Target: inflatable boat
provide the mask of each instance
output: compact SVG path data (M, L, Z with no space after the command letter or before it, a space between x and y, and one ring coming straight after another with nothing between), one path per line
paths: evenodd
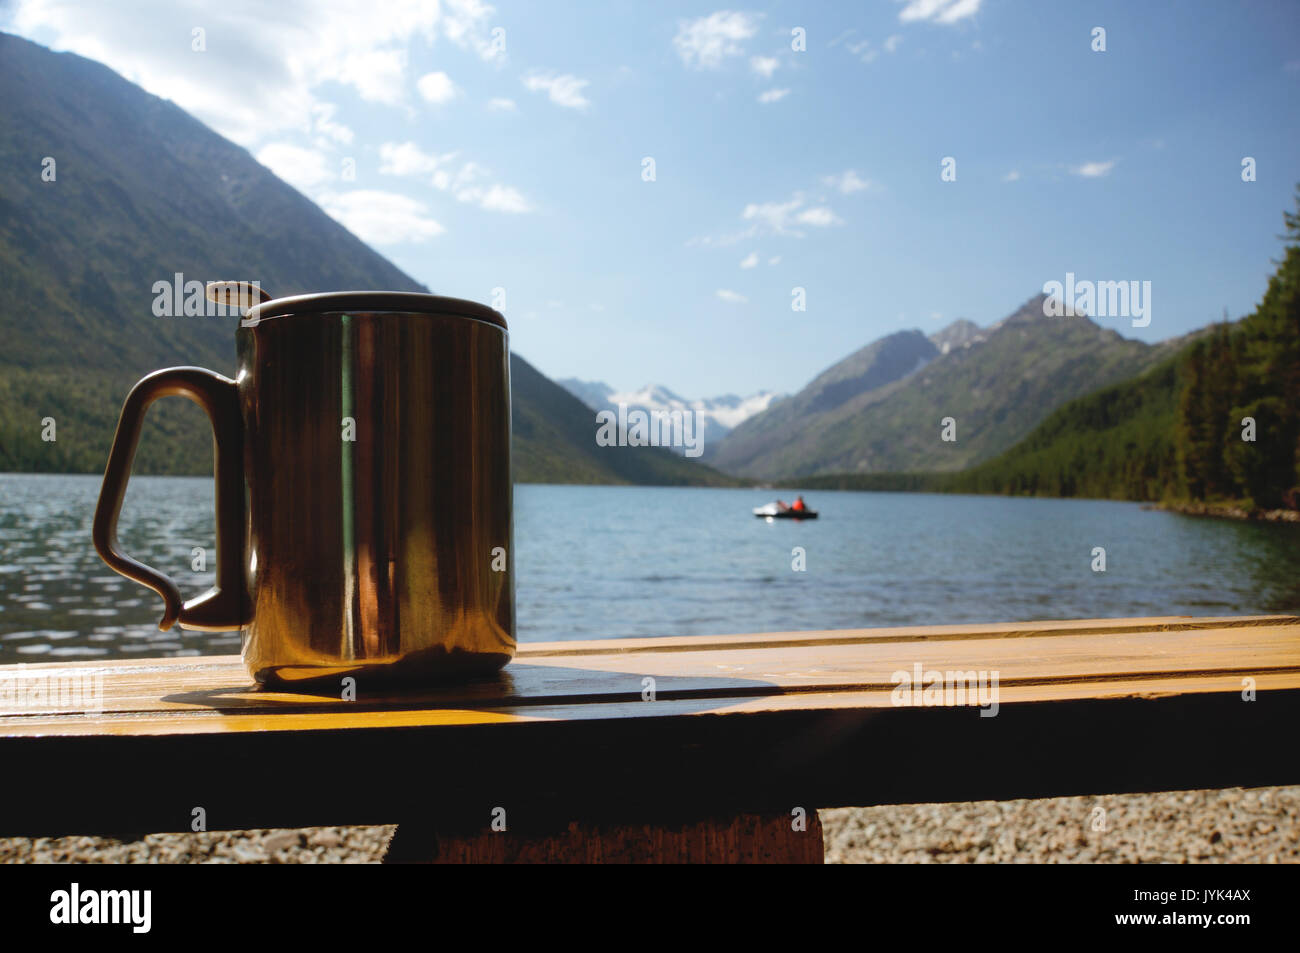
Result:
M787 506L782 508L776 501L763 506L754 508L752 513L757 517L772 519L788 519L801 520L818 518L818 513L812 509L795 510Z

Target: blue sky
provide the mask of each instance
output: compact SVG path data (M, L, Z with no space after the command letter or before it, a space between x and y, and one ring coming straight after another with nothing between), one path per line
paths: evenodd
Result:
M20 0L0 14L2 28L100 60L227 134L433 291L488 302L502 288L514 348L550 376L600 379L623 389L658 382L688 397L798 389L823 368L883 334L914 326L931 333L960 316L988 325L1070 271L1081 279L1151 281L1151 326L1137 330L1125 318L1100 321L1128 336L1159 340L1253 308L1280 253L1281 214L1300 179L1300 3L1045 3L998 0L886 0L865 4L522 3L240 3ZM943 157L956 159L956 181L940 181ZM806 288L807 311L791 311L793 288ZM1241 162L1254 157L1257 181L1242 182ZM1104 27L1106 52L1093 51L1093 28ZM807 49L792 50L793 29L803 29ZM654 181L644 179L645 158L654 158Z

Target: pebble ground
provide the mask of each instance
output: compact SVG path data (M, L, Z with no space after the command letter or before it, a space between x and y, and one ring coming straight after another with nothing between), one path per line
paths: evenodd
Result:
M821 812L827 863L995 863L1018 862L1108 863L1300 863L1300 786L1115 796L831 809ZM391 826L148 835L130 840L100 837L0 838L0 863L377 863L383 856Z

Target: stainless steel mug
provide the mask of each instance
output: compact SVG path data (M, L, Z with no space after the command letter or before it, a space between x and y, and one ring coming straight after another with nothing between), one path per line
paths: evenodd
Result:
M503 316L473 302L420 294L348 291L268 300L249 309L237 332L238 372L235 381L194 366L159 370L140 381L126 399L113 443L94 520L94 542L100 555L113 570L156 591L166 603L161 629L243 630L243 659L257 682L289 682L355 673L427 679L489 673L508 663L515 649L508 334ZM215 588L185 603L172 579L120 552L115 532L144 413L158 396L187 396L205 409L215 430L217 561Z

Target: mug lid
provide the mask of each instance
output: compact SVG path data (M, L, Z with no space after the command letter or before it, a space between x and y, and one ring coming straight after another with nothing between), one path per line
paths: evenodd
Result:
M504 316L487 306L467 300L420 293L380 291L350 291L305 294L274 299L255 305L249 309L242 323L251 326L265 319L283 316L316 313L358 312L390 312L455 315L487 322L508 330Z

